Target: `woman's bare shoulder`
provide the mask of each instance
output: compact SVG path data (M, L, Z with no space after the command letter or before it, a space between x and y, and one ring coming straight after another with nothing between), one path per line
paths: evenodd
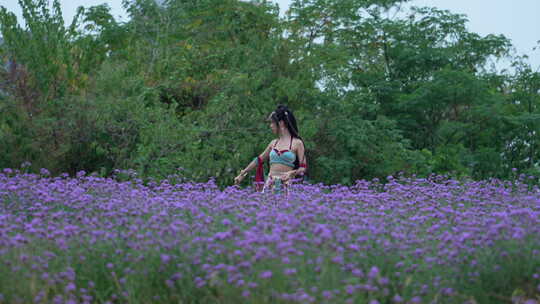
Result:
M293 144L292 144L295 149L300 148L298 147L303 147L304 145L303 141L302 140L298 138L294 138L293 140Z

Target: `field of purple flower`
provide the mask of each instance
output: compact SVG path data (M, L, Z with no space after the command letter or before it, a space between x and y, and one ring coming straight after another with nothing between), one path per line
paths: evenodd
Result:
M519 181L458 181L437 177L426 179L397 178L385 183L359 181L353 186L294 185L289 198L235 187L220 190L211 182L200 184L185 182L172 185L166 182L143 184L138 180L122 181L79 174L77 178L27 174L5 169L0 175L0 303L352 303L535 303L540 300L540 193L537 187L530 187Z

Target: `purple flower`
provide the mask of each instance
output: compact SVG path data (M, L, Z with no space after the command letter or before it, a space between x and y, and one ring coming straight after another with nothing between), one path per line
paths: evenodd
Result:
M105 265L107 272L118 276L121 287L145 277L158 275L165 286L177 287L180 273L195 274L194 285L199 288L221 284L231 285L240 290L255 288L258 282L283 276L297 290L272 290L265 283L256 296L271 296L291 302L329 301L330 296L337 302L357 302L356 292L371 292L371 298L388 299L395 303L407 302L391 288L423 267L431 271L436 279L428 285L412 280L407 288L419 296L427 298L432 288L440 290L442 296L451 296L456 292L446 286L452 279L436 269L449 269L450 274L464 266L471 268L465 275L472 279L478 278L481 267L494 267L465 259L489 247L494 258L509 257L506 242L527 242L540 234L539 209L540 191L518 181L457 181L434 175L425 178L398 176L390 177L384 187L380 181L357 181L353 186L333 185L296 185L288 200L273 200L269 205L268 197L235 187L220 190L214 182L201 183L166 179L143 182L133 170L118 170L115 178L101 178L83 173L76 177L24 173L3 170L0 174L0 202L7 202L0 211L0 235L8 236L0 241L0 263L9 269L20 270L22 262L47 284L64 286L63 294L51 301L64 303L77 295L77 300L86 301L81 295L99 293L94 284L88 282L88 292L74 284L91 279L71 268L56 270L57 252L67 253L72 259L67 264L94 262ZM305 270L322 282L326 275L338 274L341 285L334 290L321 291L319 283L294 285L296 274ZM382 251L399 253L399 259L379 269L372 257ZM37 239L49 244L34 253L23 249ZM161 262L153 270L151 258L157 256ZM115 290L117 299L125 299L124 290ZM531 278L537 284L540 276L537 268ZM524 249L526 254L539 255L537 249ZM417 297L411 301L421 302L422 298ZM174 262L178 253L183 257ZM129 182L119 181L127 176ZM10 252L21 252L13 257Z
M373 266L370 270L368 274L368 278L370 279L374 279L378 277L380 272L377 266Z
M171 258L169 255L165 254L161 254L161 262L164 264L170 263L168 262L172 259Z
M65 288L66 293L67 292L71 292L76 290L76 287L74 283L72 282L71 282L67 284Z
M258 276L263 279L267 279L271 277L272 277L272 272L270 271L264 271Z
M444 295L449 296L453 294L454 292L452 288L450 287L446 287L448 288L443 288L442 293Z
M44 291L40 291L34 298L34 302L42 302L43 299L45 295L45 292ZM3 300L1 297L1 293L0 295L0 301L4 301Z
M334 256L331 260L333 262L337 264L342 264L344 263L344 259L343 256L339 255Z
M197 288L201 288L205 286L206 285L206 281L199 277L196 277L195 280L195 284Z
M322 295L325 299L330 299L334 296L333 295L331 291L324 291L323 290Z
M284 274L288 276L292 275L297 273L297 270L294 268L285 268L284 270Z
M364 275L363 271L360 269L356 268L352 270L352 274L357 277L363 277Z
M222 224L226 226L228 226L232 224L232 222L228 219L226 218L222 220Z

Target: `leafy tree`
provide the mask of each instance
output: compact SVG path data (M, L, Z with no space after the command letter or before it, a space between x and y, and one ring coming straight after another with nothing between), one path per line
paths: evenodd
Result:
M530 65L526 63L521 59L514 63L516 71L509 88L508 101L505 111L506 140L504 150L504 157L511 168L517 168L521 170L539 175L539 156L540 114L540 72L533 70Z
M287 104L295 111L306 146L311 181L348 184L362 178L384 177L398 172L425 175L435 172L480 178L509 177L512 166L536 175L539 152L537 108L540 77L523 59L516 60L515 75L496 72L487 68L491 61L508 56L510 41L501 35L480 36L467 30L465 16L433 8L415 8L403 11L404 0L294 0L286 17L280 18L276 5L266 1L212 0L169 0L159 4L152 0L123 0L131 19L124 23L116 22L106 4L79 10L70 26L64 26L58 0L20 0L27 27L21 27L13 14L2 8L0 12L0 29L4 41L0 47L0 56L4 69L0 69L0 166L13 167L29 159L35 168L47 167L54 173L83 170L107 175L118 169L134 168L144 177L165 177L180 172L191 179L204 180L215 176L219 185L230 184L235 173L262 151L271 138L265 118L279 102Z

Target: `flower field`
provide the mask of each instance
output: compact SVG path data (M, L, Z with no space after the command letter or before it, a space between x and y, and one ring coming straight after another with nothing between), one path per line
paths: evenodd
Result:
M374 181L359 181L351 187L302 184L294 185L289 197L232 187L221 190L213 183L144 183L135 179L124 181L80 174L76 177L27 174L5 168L0 175L0 303L520 303L540 303L540 191L520 181L458 181L436 176L428 179L392 178L385 184Z

